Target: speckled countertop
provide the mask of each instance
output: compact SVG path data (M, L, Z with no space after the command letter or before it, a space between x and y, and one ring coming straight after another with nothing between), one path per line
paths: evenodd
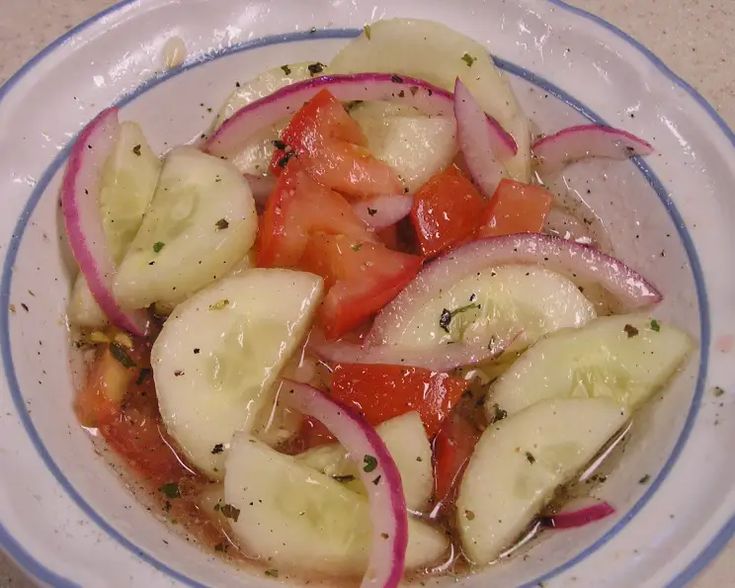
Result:
M665 61L675 72L694 85L721 114L731 127L735 127L735 70L732 66L732 59L735 54L735 0L597 0L567 0L572 4L597 14L621 28L646 45ZM41 48L89 16L113 4L115 0L0 0L0 84ZM732 543L694 583L695 588L718 588L735 585L735 543ZM12 563L0 553L0 587L10 586L28 588L33 586Z

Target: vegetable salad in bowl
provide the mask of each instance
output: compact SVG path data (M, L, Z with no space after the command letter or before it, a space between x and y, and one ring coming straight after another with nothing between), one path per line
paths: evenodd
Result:
M136 122L120 122L116 108L105 109L80 134L69 157L61 191L64 227L79 270L67 313L88 374L74 401L78 419L113 450L129 475L151 491L157 512L231 563L259 565L266 576L297 581L318 577L335 585L393 586L434 576L465 574L509 556L545 529L557 533L614 515L616 505L588 493L636 422L635 413L675 375L695 346L690 335L656 317L656 305L667 295L614 253L604 227L577 213L555 189L559 175L571 163L588 158L624 159L652 154L654 146L627 131L595 124L571 126L540 138L484 47L447 27L427 21L397 19L371 23L329 62L285 63L237 87L198 141L156 155Z

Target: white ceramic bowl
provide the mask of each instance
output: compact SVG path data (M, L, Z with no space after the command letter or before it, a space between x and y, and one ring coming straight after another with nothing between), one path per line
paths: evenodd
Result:
M609 226L617 254L640 269L662 289L667 299L656 314L689 330L699 341L699 351L673 386L640 417L622 460L600 492L618 507L617 516L580 529L547 535L523 558L516 558L459 582L444 578L436 584L475 587L493 585L682 586L725 544L735 529L735 473L730 452L735 440L733 349L735 268L729 255L735 248L735 202L731 194L735 179L735 136L699 95L632 39L601 20L557 1L527 0L488 3L468 0L461 5L437 0L401 0L360 3L341 0L211 1L126 0L73 30L39 54L0 89L0 191L3 201L0 241L4 261L0 285L0 341L5 379L0 389L0 544L40 582L56 586L168 586L172 584L261 587L277 581L237 572L184 540L147 513L96 451L72 412L73 385L68 364L70 355L64 313L71 275L61 242L57 197L61 170L75 133L102 108L114 103L122 106L122 118L140 120L154 147L161 151L198 135L235 83L271 66L310 58L325 61L366 22L391 15L439 20L487 44L511 78L520 98L542 130L551 131L583 118L621 126L653 141L658 153L647 160L570 168L569 178ZM183 67L161 73L161 48L172 35L185 39L189 55ZM591 195L581 182L594 176ZM711 391L716 384L727 392L718 398Z

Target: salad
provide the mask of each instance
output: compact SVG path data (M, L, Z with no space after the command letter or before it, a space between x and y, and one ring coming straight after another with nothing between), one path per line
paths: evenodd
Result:
M79 421L96 433L130 477L143 487L150 510L229 562L254 565L265 576L388 588L429 575L462 574L511 556L518 545L539 531L590 524L614 513L616 507L589 494L614 448L636 423L635 412L672 378L694 346L688 334L651 314L663 296L650 281L614 255L608 241L549 189L567 165L591 157L620 159L651 154L653 146L624 130L584 124L536 138L508 83L483 46L439 23L399 19L371 23L329 62L282 64L235 88L200 141L155 154L135 121L120 122L117 108L105 109L81 132L70 155L60 193L69 245L80 270L67 308L74 342L86 361L86 378L74 402Z

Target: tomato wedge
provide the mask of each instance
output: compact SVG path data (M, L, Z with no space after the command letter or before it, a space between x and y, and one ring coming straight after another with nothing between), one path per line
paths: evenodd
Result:
M486 201L472 183L462 173L456 165L452 165L430 178L416 193L410 217L416 234L420 250L425 257L433 257L445 249L462 241L474 234L480 225L486 205Z
M166 439L158 408L156 393L149 362L149 345L143 344L132 350L117 350L118 357L122 352L124 361L134 362L135 366L125 367L111 352L111 346L105 346L99 353L91 368L85 387L80 391L75 400L75 408L82 424L96 427L111 448L124 459L127 464L155 485L166 483L190 474L189 470L183 465Z
M403 193L403 187L397 175L389 165L373 157L366 147L367 141L357 122L352 119L338 100L328 90L321 90L295 114L282 134L270 166L272 173L278 175L289 160L297 157L311 176L324 185L352 198L363 198L379 195Z
M541 187L503 178L493 195L482 219L482 225L478 232L478 237L487 237L525 232L541 232L545 219L554 198L548 191Z
M454 411L444 422L433 443L434 477L435 486L434 495L436 504L447 504L453 500L462 475L481 433L470 421L457 411Z
M310 237L299 266L303 270L323 276L328 291L320 309L320 322L327 338L332 339L339 337L367 320L397 295L400 290L418 273L422 263L421 257L390 250L380 243L360 240L346 235L332 235L324 233L316 233Z
M413 410L417 411L421 418L428 436L432 438L439 430L442 424L467 388L467 384L465 380L422 368L393 365L339 364L334 368L331 391L332 395L346 404L354 407L363 414L369 423L374 426L384 421Z
M344 234L360 242L377 240L363 222L355 214L352 208L341 195L313 180L303 167L300 161L292 160L280 175L260 220L256 250L256 262L259 267L293 267L297 265L306 247L310 235L316 231Z

